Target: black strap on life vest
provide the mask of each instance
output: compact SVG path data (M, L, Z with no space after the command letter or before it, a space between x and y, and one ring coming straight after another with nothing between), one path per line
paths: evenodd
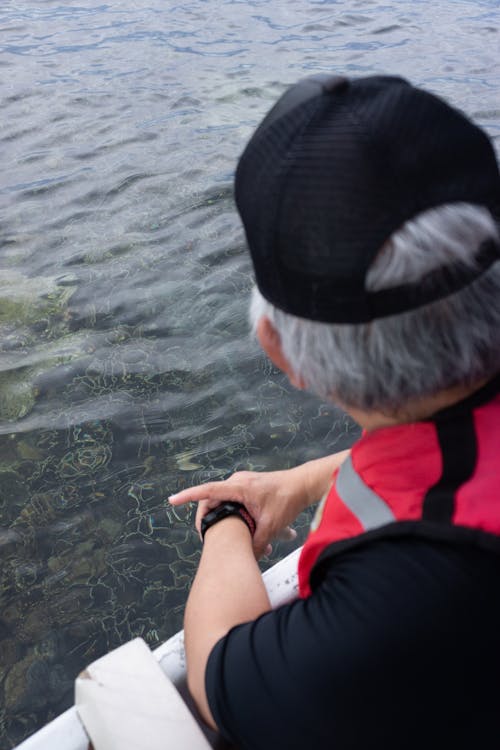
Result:
M423 504L422 519L445 524L452 522L455 506L455 499L458 489L473 476L477 460L477 439L474 422L473 409L491 400L500 390L500 377L496 376L483 387L462 401L438 412L434 417L438 440L442 457L442 474L438 481L426 493Z
M422 514L423 519L440 523L448 523L452 522L455 506L455 498L457 490L473 476L477 458L477 442L472 411L468 411L462 415L444 420L436 419L435 424L442 457L442 473L437 483L428 490L424 498Z

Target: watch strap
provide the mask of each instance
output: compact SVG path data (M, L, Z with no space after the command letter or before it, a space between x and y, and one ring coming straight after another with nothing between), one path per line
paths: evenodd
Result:
M230 516L235 516L240 518L247 526L252 537L255 533L256 525L255 521L244 505L236 501L225 501L207 513L203 518L201 522L201 536L204 541L205 534L208 529L220 521Z

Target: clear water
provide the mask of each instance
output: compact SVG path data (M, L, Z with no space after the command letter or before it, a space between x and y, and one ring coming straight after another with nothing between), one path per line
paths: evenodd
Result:
M3 0L0 9L0 212L0 747L10 748L72 703L73 677L87 663L133 636L142 635L153 647L181 627L183 606L200 552L189 509L172 511L165 498L180 488L242 468L282 468L350 444L358 433L350 421L331 405L297 392L266 362L247 333L246 308L252 273L232 201L232 176L236 160L250 132L286 85L311 72L337 71L353 75L396 72L444 96L475 118L500 144L500 3L466 0L379 2L371 0L202 0L117 0L113 3ZM290 550L281 542L268 564ZM298 521L299 541L305 536L308 518Z

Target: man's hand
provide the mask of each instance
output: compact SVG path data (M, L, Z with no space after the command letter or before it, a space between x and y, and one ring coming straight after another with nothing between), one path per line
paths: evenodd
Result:
M294 539L295 533L289 526L305 508L318 501L328 490L333 472L338 468L350 452L343 451L336 454L308 462L292 469L272 472L237 472L225 481L211 482L185 490L168 498L173 506L195 501L199 503L196 518L196 526L199 532L201 520L208 511L226 500L234 500L243 503L256 522L256 530L253 540L254 551L257 558L270 551L270 542L277 538Z

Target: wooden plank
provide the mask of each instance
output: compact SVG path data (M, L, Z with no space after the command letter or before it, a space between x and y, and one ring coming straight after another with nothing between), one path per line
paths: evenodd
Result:
M155 657L142 639L136 638L89 665L78 677L75 684L75 705L95 750L145 750L164 750L168 748L184 748L191 750L209 750L210 746L192 715L173 684L162 671Z

